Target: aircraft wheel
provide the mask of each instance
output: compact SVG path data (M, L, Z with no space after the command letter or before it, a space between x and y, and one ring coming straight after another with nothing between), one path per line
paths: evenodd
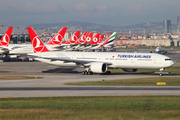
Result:
M92 75L94 73L91 71L89 71L89 75Z
M82 71L82 75L85 75L85 71Z
M88 75L88 71L85 71L85 75Z
M91 75L91 71L88 71L88 75Z
M160 72L160 76L163 76L162 72L161 74Z

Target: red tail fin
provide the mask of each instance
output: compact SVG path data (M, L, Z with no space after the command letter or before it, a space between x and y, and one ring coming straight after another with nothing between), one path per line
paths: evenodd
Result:
M77 41L81 31L77 31L73 34L74 35L70 37L69 40L68 40L64 43L62 44L71 44L76 42Z
M49 52L49 51L40 39L35 32L31 27L27 27L29 34L32 45L33 45L34 53L41 52Z
M47 42L47 44L56 45L61 45L63 39L67 29L67 27L63 27L54 37Z
M85 43L90 43L90 42L92 39L94 33L89 33L86 39Z
M13 28L14 27L9 27L5 34L3 36L0 41L0 46L3 46L8 47L9 43L9 42Z
M90 33L88 32L84 32L82 36L75 42L75 44L84 43L88 34Z
M100 34L102 33L97 33L92 39L89 43L92 44L97 44L99 42Z
M105 34L101 35L101 36L98 43L101 43L103 41L104 35Z

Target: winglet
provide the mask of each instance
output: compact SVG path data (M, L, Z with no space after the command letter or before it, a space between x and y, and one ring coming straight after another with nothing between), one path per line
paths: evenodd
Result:
M28 27L27 27L29 34L31 42L33 46L34 53L43 52L49 52L49 51L40 39L37 35L33 29L34 28Z
M113 32L111 36L103 43L103 46L110 44L113 44L113 40L114 41L116 36L116 32Z
M5 34L3 36L0 41L0 46L3 46L8 47L9 43L9 42L13 28L12 26L10 27L9 27Z
M62 44L70 44L75 43L78 39L81 31L77 31L68 39L70 40L68 40L64 43Z
M63 39L67 29L67 27L63 27L54 37L47 42L47 44L56 45L61 45Z

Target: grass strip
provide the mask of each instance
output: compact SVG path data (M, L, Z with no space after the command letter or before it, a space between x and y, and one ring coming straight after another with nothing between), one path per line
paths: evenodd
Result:
M32 79L41 78L43 77L38 77L34 76L36 77L23 76L0 76L0 80L6 80L19 79Z
M180 100L180 96L124 96L109 96L105 97L66 97L44 98L12 98L0 99L0 118L3 119L84 119L88 120L93 119L101 119L105 120L116 119L129 119L133 120L142 119L161 119L165 120L174 119L180 119L180 102L177 102Z
M0 71L0 73L9 73L11 71Z
M115 80L99 81L95 81L79 82L75 82L63 83L66 85L98 85L113 86L156 86L157 84L157 82L166 82L166 86L180 86L180 77L150 77L146 78L139 78L133 79L119 80Z

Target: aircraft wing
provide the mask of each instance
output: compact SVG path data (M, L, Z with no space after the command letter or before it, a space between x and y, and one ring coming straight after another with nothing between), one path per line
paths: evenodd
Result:
M39 57L31 55L28 55L28 57L33 58L48 59L52 61L58 61L71 62L79 64L86 64L94 62L96 62L98 61L95 61L83 60L71 59L67 57L57 57L59 58L53 57L55 58L51 57ZM112 63L108 62L102 62L105 63L108 65L112 65ZM100 62L99 60L98 63L99 62Z
M72 48L78 46L80 44L69 44L71 45L65 44L61 44L63 45L55 46L53 47L60 50L63 49L67 50L65 49L69 48Z
M2 54L10 52L8 51L10 50L6 47L4 47L0 46L0 53Z

